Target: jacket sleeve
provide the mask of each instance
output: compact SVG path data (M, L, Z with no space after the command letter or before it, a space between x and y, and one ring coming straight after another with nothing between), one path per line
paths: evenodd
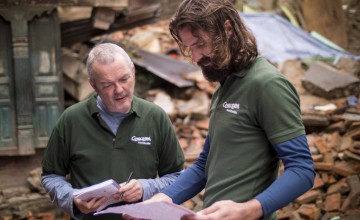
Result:
M49 195L53 203L70 215L71 215L72 218L77 219L81 219L83 215L76 207L73 203L73 193L77 190L72 188L71 184L68 182L64 176L53 174L48 174L46 175L42 174L41 178L41 182L44 187L46 191Z
M203 150L195 163L185 170L181 172L180 176L176 180L173 184L163 190L163 193L167 195L172 199L175 204L180 204L186 201L194 196L200 192L204 189L206 183L205 170L206 162L210 148L209 137L207 137L204 145Z
M301 135L301 136L279 144L276 144L274 147L279 157L284 164L285 168L285 172L263 192L256 196L256 199L261 203L264 213L264 218L277 210L285 206L307 191L312 188L314 182L315 174L312 157L309 149L305 135Z

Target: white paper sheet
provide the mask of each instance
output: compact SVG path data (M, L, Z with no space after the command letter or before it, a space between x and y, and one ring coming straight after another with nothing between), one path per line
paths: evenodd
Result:
M188 209L179 205L174 204L165 202L154 202L152 203L141 203L131 204L113 207L110 207L102 211L95 213L95 215L99 215L103 214L110 213L126 214L136 218L152 220L180 220L182 216L189 215L195 215L195 212Z
M75 198L78 198L85 201L89 201L90 199L95 198L107 197L108 200L101 206L96 210L99 211L112 204L119 202L119 201L114 199L112 196L114 194L118 191L120 187L118 183L111 179L105 181L79 190L74 193Z

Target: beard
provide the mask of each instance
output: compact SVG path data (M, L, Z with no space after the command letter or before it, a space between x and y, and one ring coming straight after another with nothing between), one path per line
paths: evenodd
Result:
M213 82L224 82L227 76L229 76L232 72L233 71L229 68L223 69L225 68L215 68L213 62L212 62L210 57L202 57L197 63L201 68L204 76L208 81ZM208 64L210 65L205 65Z

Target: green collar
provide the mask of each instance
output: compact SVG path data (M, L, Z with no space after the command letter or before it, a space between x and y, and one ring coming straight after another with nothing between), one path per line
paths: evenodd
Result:
M242 78L247 74L248 70L249 69L250 69L252 65L253 65L261 59L263 58L260 56L258 56L253 62L249 68L241 70L240 72L236 72L231 75L233 75L237 77Z
M98 109L96 100L97 98L97 94L94 94L93 96L88 99L87 103L90 110L91 115L94 116L94 115L98 116L99 114L99 109ZM140 98L139 98L135 96L133 97L132 106L130 111L130 115L133 114L139 117L142 115L143 111L139 104Z

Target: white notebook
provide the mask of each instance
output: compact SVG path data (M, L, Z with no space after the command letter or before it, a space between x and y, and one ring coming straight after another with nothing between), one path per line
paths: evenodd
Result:
M110 205L121 201L114 199L112 195L116 193L119 189L120 187L118 183L112 179L110 179L103 182L87 187L83 188L79 190L74 193L75 198L82 199L80 200L88 201L92 199L92 198L96 198L107 197L108 199L104 204L97 209L97 211L99 211Z
M196 215L196 213L191 210L186 208L179 205L174 204L165 202L154 202L150 203L142 203L128 204L114 207L110 207L106 209L99 212L95 213L95 215L100 215L109 213L126 214L132 217L141 219L154 220L180 220L182 217Z

